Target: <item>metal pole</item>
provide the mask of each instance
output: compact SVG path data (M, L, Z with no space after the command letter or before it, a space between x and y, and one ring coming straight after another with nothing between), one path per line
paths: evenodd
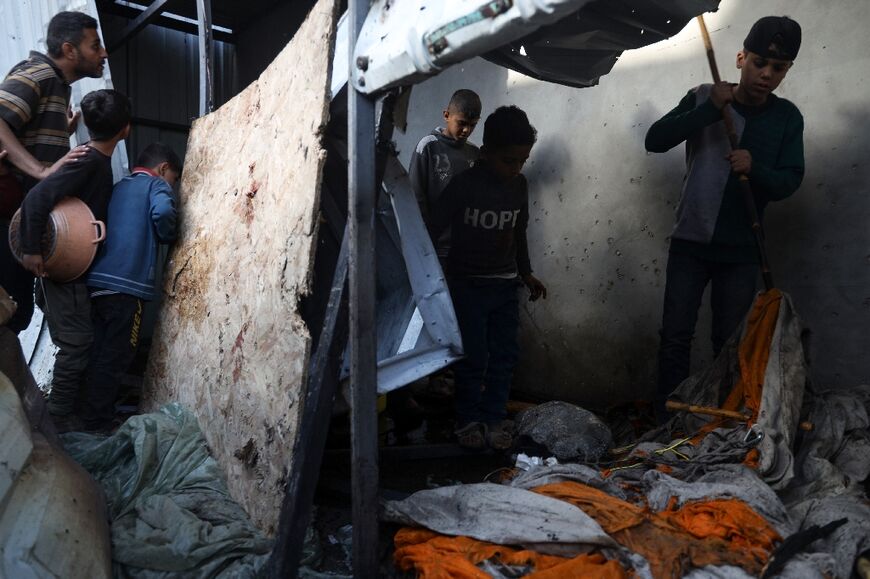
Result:
M119 38L107 47L107 51L111 53L125 45L137 34L150 23L158 18L161 13L169 9L169 3L173 0L156 0L150 5L123 30Z
M377 382L377 344L375 302L375 203L376 199L375 164L375 108L373 100L356 90L352 67L366 68L365 58L355 62L354 49L369 8L369 0L349 0L347 15L350 35L348 60L350 69L348 78L349 234L350 360L352 455L353 573L355 577L377 577L377 557L378 535L378 490L376 386Z
M200 76L199 107L200 116L204 116L214 110L213 48L211 0L197 0L199 43Z
M342 351L347 342L347 307L348 235L346 228L342 239L340 253L337 261L321 334L309 366L308 384L303 413L293 450L294 466L290 472L279 522L279 529L267 569L267 576L273 579L297 577L304 546L304 537L311 518L311 510L320 471L335 396L339 388Z

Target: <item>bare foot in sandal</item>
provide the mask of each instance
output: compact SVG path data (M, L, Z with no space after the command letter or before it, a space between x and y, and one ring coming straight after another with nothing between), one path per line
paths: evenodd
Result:
M488 426L486 436L487 442L490 447L495 450L508 450L513 444L513 438L512 434L513 428L513 422L506 420L499 423L492 424Z
M457 428L454 432L461 447L474 450L481 450L487 447L486 426L479 422L471 422L460 428Z

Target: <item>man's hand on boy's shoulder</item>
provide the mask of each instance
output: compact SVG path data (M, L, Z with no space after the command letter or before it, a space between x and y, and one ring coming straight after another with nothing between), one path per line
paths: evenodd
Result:
M45 178L54 173L64 165L68 163L77 162L86 155L90 148L88 145L79 145L68 152L60 159L50 166L45 168L39 178L40 180Z
M24 254L22 258L22 263L23 267L32 273L36 277L45 277L44 263L41 255L33 254Z
M531 274L522 276L522 280L529 290L530 292L529 301L535 301L542 296L545 300L547 296L547 290L543 283Z
M733 101L733 94L736 84L724 81L720 81L712 86L709 98L713 105L720 110L726 105Z

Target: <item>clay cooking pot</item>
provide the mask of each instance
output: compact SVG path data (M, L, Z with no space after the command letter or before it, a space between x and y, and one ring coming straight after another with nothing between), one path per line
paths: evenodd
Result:
M100 242L105 239L106 227L104 223L95 219L89 207L81 200L75 197L66 197L56 204L49 216L46 229L41 241L41 248L47 277L56 282L63 283L76 279L88 270L96 254ZM19 246L20 208L12 218L9 229L9 245L16 259L21 262L23 257Z

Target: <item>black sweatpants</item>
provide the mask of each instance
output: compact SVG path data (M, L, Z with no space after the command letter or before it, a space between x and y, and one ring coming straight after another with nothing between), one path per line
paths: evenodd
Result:
M82 282L56 283L48 279L42 279L37 282L37 291L38 305L44 312L52 341L58 348L54 366L51 390L48 403L50 413L59 416L69 415L74 412L75 406L88 365L93 337L93 328L91 318L91 308L88 287Z
M110 294L91 298L92 318L94 329L94 339L88 371L85 394L81 402L80 416L88 429L97 429L109 426L114 417L116 400L121 379L133 360L137 349L143 309L143 301L139 298L126 294Z

